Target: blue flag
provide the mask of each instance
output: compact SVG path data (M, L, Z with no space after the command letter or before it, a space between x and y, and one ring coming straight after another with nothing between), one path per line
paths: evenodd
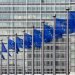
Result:
M16 37L16 41L18 49L19 48L23 48L23 39L22 39L18 37Z
M53 40L53 27L49 26L45 24L44 25L44 41L45 43L50 42ZM58 39L62 37L62 34L61 30L57 30L60 28L56 27L55 28L55 38Z
M1 49L2 47L2 52L7 52L7 50L3 42L2 41L2 45ZM11 56L10 53L9 56Z
M40 48L42 43L42 32L41 34L40 30L38 30L34 29L33 32L33 37L34 41L33 39L34 43L34 46L38 48Z
M75 11L70 11L68 17L69 15L68 22L69 26L68 24L69 29L69 33L74 33L75 31ZM56 19L56 25L60 25L60 27L63 23L64 29L67 29L67 19ZM60 21L60 24L57 23ZM66 31L65 32L66 34Z
M31 48L32 44L32 35L28 34L25 33L24 36L24 48Z
M5 58L2 54L1 57L2 59L6 59Z
M71 31L71 32L75 32L75 11L70 11L69 14L69 27Z
M62 34L66 34L67 32L66 33L67 29L67 20L65 19L56 19L56 27L58 30L57 34L59 32ZM74 31L75 26L74 28L73 25L74 24L72 19L69 18L68 20L69 24L68 22L69 26L68 24L69 32L69 33L73 33ZM69 16L70 16L70 15L69 14Z
M56 19L56 25L55 26L56 30L56 34L65 34L66 32L67 25L66 27L67 23L65 19Z
M13 40L9 39L8 40L8 48L11 49L15 50L15 42Z
M8 49L12 49L15 50L15 42L13 40L9 39L8 40ZM19 51L19 49L16 43L16 53L20 52Z
M44 25L44 41L45 43L50 42L52 41L53 37L53 27L49 26L45 24Z

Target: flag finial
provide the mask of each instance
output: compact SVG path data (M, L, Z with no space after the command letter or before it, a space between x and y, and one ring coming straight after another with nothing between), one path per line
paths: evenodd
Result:
M42 20L42 23L45 23L45 20Z
M34 25L31 27L34 28Z
M25 30L22 31L25 32Z
M56 13L55 15L52 16L55 17L56 17Z
M65 9L68 11L71 9L69 7Z

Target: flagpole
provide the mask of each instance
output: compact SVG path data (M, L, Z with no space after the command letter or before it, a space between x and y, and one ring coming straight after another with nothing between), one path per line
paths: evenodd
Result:
M16 47L16 40L17 34L16 32L15 39L15 75L17 75L17 55L16 52L17 54L16 50L17 52Z
M55 66L56 60L56 56L55 45L56 41L55 43L55 32L56 20L56 15L53 16L54 20L54 24L53 35L53 75L56 75L56 64Z
M41 62L42 60L41 65L42 63L41 67L42 75L44 75L44 23L46 22L42 22L42 48L41 52L42 50L41 54L42 52L41 57L42 57Z
M2 39L1 41L1 47L0 56L1 54L0 59L0 75L2 75Z
M34 31L34 25L32 28L32 75L34 75L34 45L33 41L34 39L33 35Z
M66 67L66 75L69 75L69 9L70 8L66 9L67 13L67 44L66 57L66 62L67 60L66 64L67 62Z
M8 47L7 52L7 74L9 75L9 53L8 42L7 44L7 49ZM9 40L9 35L8 38Z
M23 34L23 75L25 75L25 52L24 43L25 35L24 37L25 31L24 29Z

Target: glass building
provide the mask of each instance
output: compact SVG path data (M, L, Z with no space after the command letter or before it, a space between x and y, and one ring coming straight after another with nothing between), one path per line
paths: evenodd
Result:
M6 48L9 46L7 44L8 40L8 36L14 40L15 40L15 34L17 33L18 36L22 38L23 38L23 31L25 30L26 33L32 34L32 26L34 25L36 29L37 28L41 30L41 26L42 26L41 22L44 21L49 25L54 26L54 19L53 17L56 13L56 17L59 18L67 19L67 13L66 9L69 8L70 8L70 11L75 11L75 0L0 0L0 40L3 40L4 43ZM66 52L67 48L66 43L67 45L67 39L66 35L63 35L63 37L57 40L54 41L56 41L55 48L56 52L55 56L56 56L55 70L56 74L65 74L66 72L66 56L67 58ZM17 55L17 65L16 70L17 74L23 74L23 62L21 61L25 60L25 74L32 74L32 49L25 49L25 59L23 59L23 49L20 49L20 51ZM53 52L54 46L53 41L47 44L44 44L44 74L53 74L54 69L53 68ZM75 33L73 33L69 35L69 73L74 72L75 72ZM40 74L42 73L41 62L42 61L41 58L42 52L41 54L41 49L35 48L34 49L34 73L36 74ZM9 57L9 74L14 74L15 72L15 54L14 50L9 50L9 52L11 55L11 57ZM0 62L0 66L3 74L7 74L7 53L3 53L3 54L5 58L6 59L1 59L0 57L1 64ZM1 44L0 47L1 49Z

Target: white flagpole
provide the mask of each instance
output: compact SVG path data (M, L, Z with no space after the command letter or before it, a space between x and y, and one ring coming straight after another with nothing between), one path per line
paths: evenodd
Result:
M15 39L15 75L17 75L17 55L16 52L17 54L16 45L16 40L17 34L16 32Z
M7 45L7 74L9 75L9 53L8 42ZM8 38L9 40L9 35Z
M55 39L55 31L56 19L56 0L55 0L55 4L54 7L55 5L54 9L55 7L55 12L53 17L54 19L54 23L53 36L53 75L56 75L56 64L55 66L56 60L56 56L55 45L56 47L55 42L56 44Z
M1 45L0 56L0 75L2 75L2 39L1 41Z
M56 15L53 16L54 20L54 24L53 35L53 75L56 75L56 64L55 66L56 61L56 57L55 44L55 31L56 19Z
M41 29L42 33L42 48L41 52L42 50L41 54L42 52L41 57L42 57L41 62L42 65L41 66L42 75L44 75L44 22L42 22L42 31Z
M34 45L33 41L34 39L33 35L34 31L34 25L32 28L32 75L34 75Z
M67 44L66 57L66 75L69 75L69 8L65 10L67 10Z
M24 29L23 34L23 75L25 75L25 50L24 45L24 41L25 35L24 37L25 31Z

